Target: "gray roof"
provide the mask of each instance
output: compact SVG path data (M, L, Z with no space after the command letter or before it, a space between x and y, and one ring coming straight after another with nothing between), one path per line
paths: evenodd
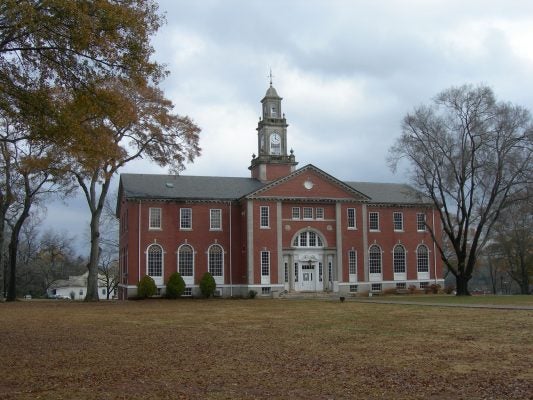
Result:
M150 174L121 174L121 187L126 198L152 199L197 200L236 200L267 185L256 179L239 177L189 176ZM370 203L389 204L430 204L431 200L409 186L405 184L362 182L344 182L345 184L369 197Z
M121 174L121 184L124 195L128 198L176 199L219 200L231 200L238 199L258 189L265 185L258 180L250 178L230 177L196 176L164 175L154 174Z
M280 98L280 97L277 93L276 89L272 86L270 86L267 90L266 95L265 93L265 98Z
M366 195L371 198L371 203L414 204L428 204L432 203L431 199L424 195L407 184L387 183L363 182L344 182L349 186Z

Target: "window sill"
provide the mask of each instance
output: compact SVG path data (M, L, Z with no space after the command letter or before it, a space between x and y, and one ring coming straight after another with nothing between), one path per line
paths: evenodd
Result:
M148 228L149 231L162 231L162 228Z
M190 228L179 228L180 231L191 231L194 229Z

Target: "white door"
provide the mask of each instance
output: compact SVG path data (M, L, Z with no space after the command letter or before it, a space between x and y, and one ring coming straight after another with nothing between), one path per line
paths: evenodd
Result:
M316 280L317 280L315 264L313 263L306 263L301 265L300 274L301 291L316 291Z

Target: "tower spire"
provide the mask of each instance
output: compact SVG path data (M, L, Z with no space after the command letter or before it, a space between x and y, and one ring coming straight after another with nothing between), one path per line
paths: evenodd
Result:
M270 67L270 72L268 78L269 76L270 86L271 88L272 86L272 82L273 84L272 80L273 76L272 74L272 70Z

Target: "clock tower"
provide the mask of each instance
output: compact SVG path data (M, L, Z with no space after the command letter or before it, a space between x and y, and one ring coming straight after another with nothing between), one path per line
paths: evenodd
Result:
M288 125L284 115L281 110L281 99L271 83L264 97L261 101L262 105L262 116L259 120L257 129L258 135L258 143L257 156L253 155L250 168L252 177L264 181L271 181L291 173L294 171L297 164L292 149L289 156L287 150L287 129Z

